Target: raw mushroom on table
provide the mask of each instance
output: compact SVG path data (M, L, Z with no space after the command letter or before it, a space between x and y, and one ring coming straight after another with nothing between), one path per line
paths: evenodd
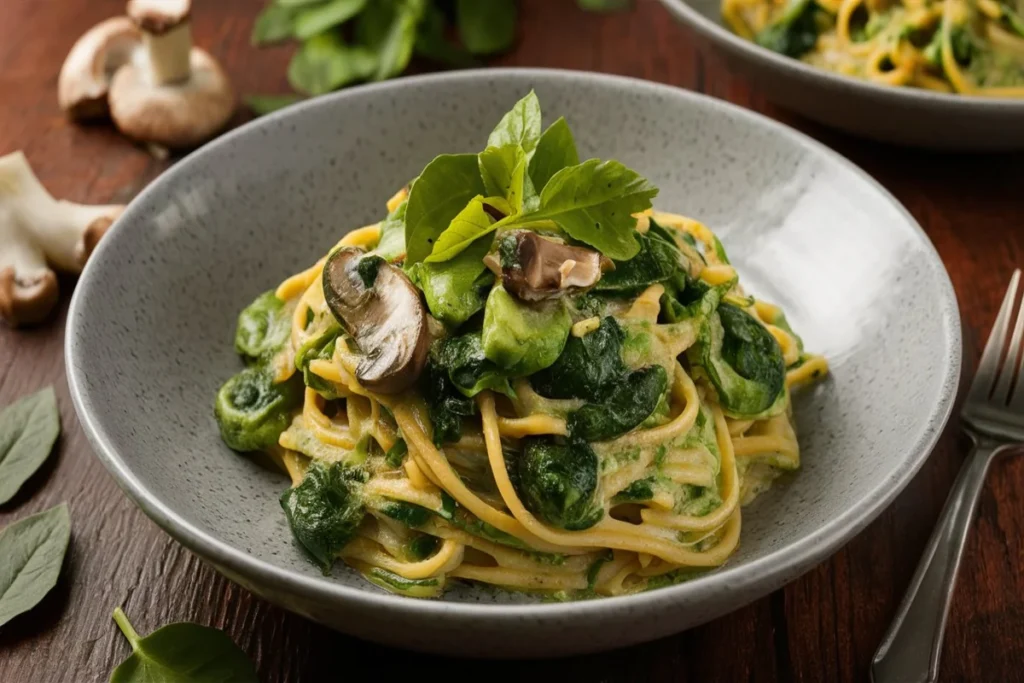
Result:
M154 146L157 150L190 148L209 140L226 126L235 109L235 96L227 77L217 62L205 51L192 45L190 22L191 4L189 0L128 0L125 16L109 19L93 27L76 42L63 65L58 82L58 99L61 107L73 120L109 116L120 131L129 137Z

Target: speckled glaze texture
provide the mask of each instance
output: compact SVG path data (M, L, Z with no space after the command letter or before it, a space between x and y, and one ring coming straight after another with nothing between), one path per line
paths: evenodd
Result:
M251 123L182 160L138 197L95 252L73 296L66 346L69 386L92 446L128 495L165 530L241 585L287 608L356 636L413 649L479 657L550 656L599 650L653 639L713 619L783 585L826 557L877 515L923 463L948 417L960 371L959 318L951 285L935 251L907 212L870 178L840 157L789 128L722 102L667 87L622 78L545 70L487 70L404 79L324 97ZM288 480L223 446L211 410L217 386L241 367L231 345L237 313L256 296L317 259L347 231L382 218L385 200L438 153L481 149L495 120L532 87L536 89L549 120L567 116L584 157L616 158L643 173L662 189L655 205L695 217L717 230L749 289L783 305L808 347L829 356L834 375L795 404L805 466L744 511L741 548L726 566L688 583L639 595L566 604L542 604L522 596L460 586L442 601L421 601L385 594L342 566L323 577L294 544L277 500Z
M770 51L735 35L725 24L721 15L721 0L660 0L672 13L695 31L704 42L722 51L732 68L745 74L771 100L819 122L855 134L881 141L917 147L956 151L1007 151L1024 149L1024 99L967 97L912 88L881 86L859 79L837 75Z

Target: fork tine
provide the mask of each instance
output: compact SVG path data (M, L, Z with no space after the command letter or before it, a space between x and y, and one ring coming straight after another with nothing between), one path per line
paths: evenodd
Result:
M1014 385L1014 380L1017 374L1022 338L1024 334L1024 301L1021 306L1018 310L1016 321L1012 335L1000 373L1000 376L993 394L993 399L1000 404L1008 404L1013 396L1009 393Z
M986 402L996 382L1000 358L1007 334L1021 273L1018 268L1014 272L994 326L987 341L986 345L967 399L970 402Z

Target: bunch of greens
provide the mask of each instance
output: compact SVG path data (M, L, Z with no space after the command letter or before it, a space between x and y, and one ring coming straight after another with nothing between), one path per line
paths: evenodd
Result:
M405 72L414 56L444 67L466 67L476 65L479 59L502 53L511 48L515 40L518 15L517 0L272 0L254 22L251 39L256 47L291 40L299 41L299 46L288 67L288 81L294 90L304 96L315 96L339 89L356 82L386 80ZM258 113L265 113L297 101L299 94L248 97L249 106ZM594 12L621 9L629 4L629 0L577 0L580 7Z

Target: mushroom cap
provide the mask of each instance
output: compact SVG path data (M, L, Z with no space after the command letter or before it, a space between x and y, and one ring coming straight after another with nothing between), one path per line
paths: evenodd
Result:
M363 386L383 394L400 393L415 383L425 366L430 342L429 325L425 309L417 289L401 269L382 260L377 264L375 273L360 272L359 263L366 254L361 248L345 247L331 255L324 267L323 284L325 297L331 311L353 337L362 355L355 374ZM372 277L372 288L365 285L365 277Z
M162 35L189 19L191 7L191 0L129 0L127 4L126 13L135 24L145 32L155 35Z
M96 218L86 226L80 241L76 246L76 259L82 268L90 257L101 239L126 208L123 204L109 207L109 212Z
M141 32L128 17L115 17L97 24L79 38L70 50L60 71L58 82L58 100L60 108L74 119L104 117L108 114L107 96L112 76L121 67L132 59L132 55L141 42Z
M517 267L503 268L501 272L504 287L524 301L537 301L587 289L595 285L605 271L614 269L614 262L598 252L584 247L572 246L551 240L531 231L515 232Z
M59 297L59 289L56 276L52 270L44 269L18 278L13 267L7 267L0 271L0 316L14 327L36 324L43 321L55 307Z
M116 73L110 87L109 101L111 115L118 128L125 134L134 139L173 148L193 147L211 138L223 128L231 117L235 107L235 97L228 79L216 61L206 52L198 48L192 48L190 54L191 77L185 82L158 86L150 83L145 65L134 63L126 65Z

